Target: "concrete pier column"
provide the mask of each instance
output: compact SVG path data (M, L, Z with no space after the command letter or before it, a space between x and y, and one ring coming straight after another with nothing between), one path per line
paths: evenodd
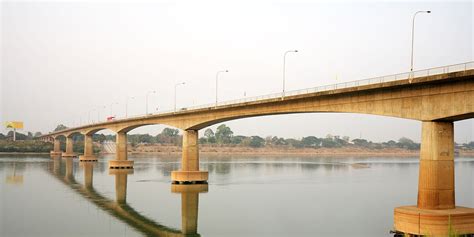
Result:
M413 235L447 236L449 228L458 234L470 234L474 233L474 208L470 208L455 206L454 153L454 131L452 122L424 121L422 124L422 140L420 152L420 158L418 192L417 206L404 206L395 208L394 213L394 226L396 231L406 234Z
M97 161L97 158L94 156L93 151L93 140L92 135L86 135L88 134L84 135L84 155L80 156L80 161L87 162L93 162Z
M207 182L208 178L208 171L199 171L199 155L198 134L198 130L185 130L183 133L182 156L181 163L181 169L178 171L173 171L171 174L172 182L179 183L185 183L189 182L193 183L200 182Z
M200 193L204 193L208 192L208 184L194 184L188 185L172 184L171 189L173 193L181 193L181 216L182 220L181 231L185 236L191 235L193 236L197 234L198 226L198 217L199 197Z
M74 157L78 156L73 152L73 142L74 142L72 137L68 136L66 138L66 152L62 154L62 157Z
M109 163L109 168L114 169L133 169L133 161L131 161L127 160L127 136L126 132L118 132L116 135L116 159L114 160L110 160Z
M60 140L58 138L54 138L53 141L53 151L50 152L51 157L59 157L63 154L62 153L60 146Z
M423 122L422 127L422 140L420 152L419 182L418 189L418 198L417 207L421 209L451 209L455 207L454 154L454 131L452 122Z

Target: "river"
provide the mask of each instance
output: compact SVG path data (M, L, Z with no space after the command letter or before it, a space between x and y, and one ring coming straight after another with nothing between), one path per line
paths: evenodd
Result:
M21 236L153 236L158 235L179 236L183 233L202 237L220 236L394 236L389 233L393 225L393 209L398 206L415 205L417 200L418 158L372 157L308 157L288 156L284 157L258 156L207 156L203 154L201 158L201 170L209 170L209 184L184 187L170 184L170 172L179 169L179 157L162 155L129 155L129 159L135 160L134 172L108 170L106 162L114 156L102 156L95 164L80 164L77 159L53 159L48 156L32 155L13 156L8 154L0 157L0 236L10 237ZM455 158L456 205L474 207L474 158Z

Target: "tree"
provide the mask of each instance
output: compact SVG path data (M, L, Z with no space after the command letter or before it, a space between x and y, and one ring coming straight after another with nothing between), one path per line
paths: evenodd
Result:
M258 136L252 136L250 142L250 146L255 148L262 147L265 143L265 139L262 138Z
M231 137L231 143L234 144L240 144L248 137L239 135L237 136L235 136Z
M319 147L322 140L314 136L310 136L308 137L303 137L302 140L303 146L308 147Z
M229 127L224 124L223 124L219 126L218 125L215 135L218 144L229 144L231 141L231 137L233 136L233 132L232 131Z
M303 147L303 143L299 140L294 139L290 138L291 139L285 139L285 142L293 147L298 148L299 148Z
M361 147L368 147L370 146L370 142L366 141L368 140L362 139L354 139L351 141L355 144L354 145Z
M161 134L162 134L169 137L174 137L178 135L179 134L179 130L177 129L168 128L164 128Z
M340 144L335 141L334 142L333 136L328 135L327 137L321 140L321 146L323 147L330 148L339 147L342 145Z
M401 148L412 150L420 149L419 148L419 144L416 143L410 139L405 137L403 137L399 139L398 146Z
M67 129L69 127L64 126L66 125L60 124L58 125L57 126L54 130L55 131L59 131Z
M209 128L205 130L204 135L205 139L207 143L216 143L216 138L214 133L212 129Z
M36 132L34 135L34 137L39 137L43 134L40 132Z

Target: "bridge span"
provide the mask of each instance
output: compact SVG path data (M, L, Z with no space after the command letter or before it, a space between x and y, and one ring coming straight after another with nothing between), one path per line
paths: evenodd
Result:
M50 133L40 138L54 141L53 156L74 157L72 137L76 134L84 135L84 154L80 157L80 161L96 161L92 148L92 135L101 130L108 129L116 132L116 159L109 161L109 169L133 168L133 161L127 159L127 133L136 128L147 125L159 124L172 126L183 130L181 169L172 172L171 178L174 183L192 183L207 182L209 173L199 169L199 154L198 131L208 126L226 121L249 117L296 113L353 113L379 115L422 121L422 131L417 206L395 208L395 228L405 233L418 234L426 234L428 230L432 230L449 223L454 226L459 233L474 233L474 208L455 207L454 166L454 122L474 117L474 61L462 64L453 65L419 71L344 83L292 92L288 92L203 106L182 110L95 123ZM60 136L66 137L66 150L64 154L60 149Z

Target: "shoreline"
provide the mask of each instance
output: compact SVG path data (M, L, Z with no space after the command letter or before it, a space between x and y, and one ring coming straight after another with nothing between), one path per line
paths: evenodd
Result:
M251 155L268 156L284 156L293 155L309 157L333 157L356 156L360 157L364 156L381 157L419 157L419 150L409 150L396 148L375 150L351 147L337 148L283 148L261 148L239 147L224 147L202 146L199 152L201 155L214 156L230 155L235 156L247 156ZM129 154L143 155L148 154L175 155L181 155L181 147L173 146L143 146L145 147L133 148L128 151ZM0 152L0 155L49 155L49 153L41 152ZM457 150L454 157L474 157L474 151L468 150ZM97 154L100 155L115 154L113 153L101 153L103 152Z

